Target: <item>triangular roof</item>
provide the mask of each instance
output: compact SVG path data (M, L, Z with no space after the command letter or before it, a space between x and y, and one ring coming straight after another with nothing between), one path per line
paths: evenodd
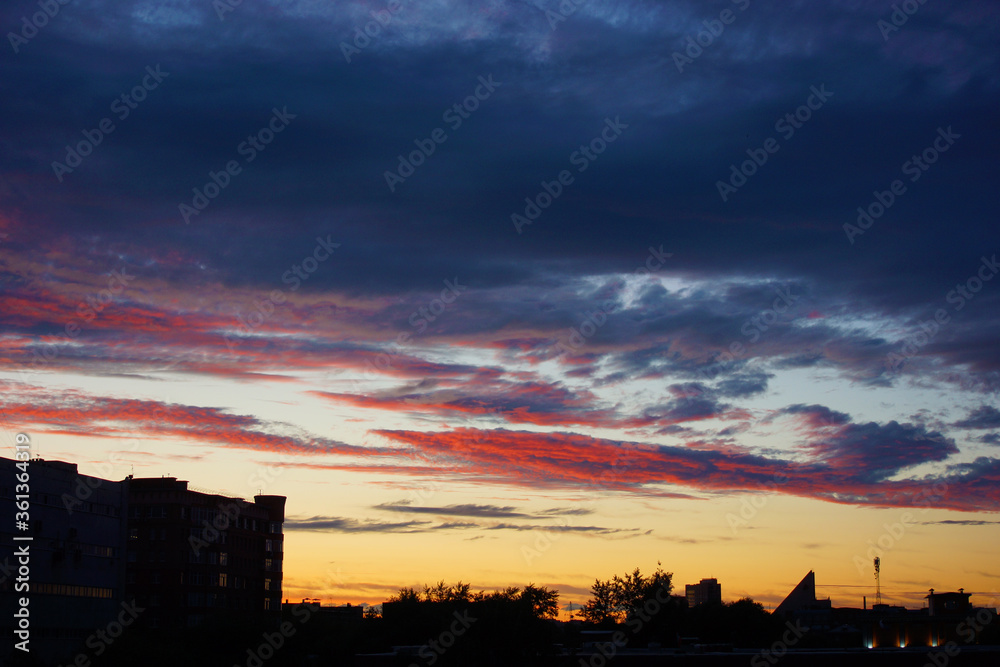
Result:
M780 615L816 604L815 592L816 588L814 572L810 570L808 573L773 612L775 614Z

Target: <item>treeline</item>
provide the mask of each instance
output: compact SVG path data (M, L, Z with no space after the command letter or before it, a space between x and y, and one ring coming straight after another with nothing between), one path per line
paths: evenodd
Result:
M404 587L382 605L391 605L420 605L420 603L479 604L484 605L507 606L520 610L527 615L539 619L549 618L553 619L558 616L559 608L558 603L559 593L555 590L530 584L523 588L511 587L489 592L481 590L473 593L470 584L459 582L451 587L442 581L432 587L425 585L419 593L416 589Z
M597 579L591 589L591 597L579 612L582 619L597 628L622 632L617 636L625 645L635 648L657 645L664 647L677 647L686 639L696 639L702 643L732 644L739 647L754 648L767 646L782 633L783 625L758 603L747 597L731 603L708 603L689 608L684 597L673 595L672 573L663 571L659 563L656 571L646 577L638 568L632 572L606 580Z
M282 611L281 618L246 618L227 611L207 618L203 625L185 630L180 642L175 630L130 629L100 656L86 651L89 665L175 666L198 656L197 664L230 665L241 667L299 667L307 665L364 665L383 664L446 667L450 665L502 666L515 665L577 665L581 656L605 655L629 648L676 647L687 640L755 648L769 646L784 628L762 606L749 598L726 604L707 604L688 609L685 598L673 595L672 574L660 568L646 576L640 570L595 581L586 604L574 610L576 624L556 621L563 610L558 590L532 584L489 591L475 590L467 583L425 585L421 588L402 588L379 607L361 610L320 608L313 605L290 605ZM359 656L396 652L397 658ZM62 664L83 664L70 659Z
M433 586L424 586L420 592L412 588L403 588L381 606L381 618L375 619L372 627L387 642L395 646L408 645L417 664L450 665L492 665L531 664L538 660L555 655L560 625L552 622L559 614L559 591L530 584L522 588L512 587L491 591L472 591L471 585L461 582L450 586L441 581Z

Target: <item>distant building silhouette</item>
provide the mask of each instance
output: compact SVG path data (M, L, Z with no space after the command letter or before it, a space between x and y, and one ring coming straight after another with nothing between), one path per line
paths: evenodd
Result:
M16 530L15 522L18 468L15 460L0 458L0 539L4 545L5 558L0 563L0 623L6 639L2 654L24 654L12 646L18 640L13 633L17 600L22 597L29 598L30 626L30 650L45 664L54 664L81 646L86 638L121 612L126 579L125 520L128 505L127 486L123 483L79 474L75 463L37 459L28 461L29 513L27 531ZM15 553L24 545L28 546L28 581L18 582L19 557ZM13 541L15 537L31 536L31 541Z
M360 622L364 615L364 607L349 603L340 606L334 605L322 605L317 601L308 601L304 599L296 604L285 600L282 606L282 612L290 612L297 608L304 608L309 610L312 618L325 619L330 622Z
M698 584L687 584L685 588L687 603L689 608L708 603L716 603L721 604L722 600L721 591L721 586L715 578L710 578L706 579L701 579Z
M221 611L272 614L277 618L281 608L283 546L284 496L257 495L252 504L242 499L190 490L186 481L169 478L131 478L129 489L127 594L135 597L139 605L146 608L142 624L154 627L195 627L212 614Z
M874 649L913 647L941 647L950 642L960 645L978 642L979 632L969 632L973 625L967 623L969 618L980 611L970 604L970 595L961 590L957 592L935 593L932 589L926 597L929 605L921 610L886 604L874 604L870 610L865 603L862 608L833 607L829 599L817 600L815 593L815 573L811 570L772 613L784 620L798 622L808 629L808 641L824 646L863 647ZM984 623L980 628L997 623L994 609L976 617Z
M817 600L816 593L815 573L810 570L807 574L779 605L773 613L779 616L785 616L793 612L800 612L829 610L831 606L831 600Z
M973 609L970 600L971 594L966 594L962 588L958 592L936 593L931 589L925 599L928 599L928 612L930 616L934 616L948 614L960 614L969 612Z

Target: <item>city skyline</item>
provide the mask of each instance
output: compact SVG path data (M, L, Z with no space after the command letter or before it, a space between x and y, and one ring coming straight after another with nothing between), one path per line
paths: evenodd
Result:
M60 470L65 477L56 487L50 482L43 483L41 492L51 493L46 504L60 506L66 510L65 522L76 511L80 511L94 500L94 491L105 485L115 488L125 483L138 490L131 493L143 507L147 504L162 505L166 495L170 495L164 507L188 505L174 496L162 492L173 490L187 490L202 498L201 504L215 509L219 514L219 518L206 516L157 515L152 518L170 519L176 522L179 517L183 525L192 520L198 527L193 535L184 543L185 550L189 548L197 555L200 551L209 548L231 551L233 547L225 548L219 547L219 533L209 534L214 529L219 528L224 530L245 511L240 509L268 502L277 497L258 494L253 500L225 492L208 489L190 482L165 475L158 477L135 477L131 475L122 480L114 480L89 477L79 472L77 464L70 461L62 462L35 458L30 460L37 472L38 465L47 470ZM673 589L674 596L686 597L688 608L707 602L731 602L752 596L745 593L734 597L722 595L720 582L715 578L702 578L698 582L685 584L674 578ZM815 596L815 590L868 589L862 592L862 607L867 608L878 603L881 588L878 584L873 586L826 584L817 584L811 569L807 577L781 599L790 600L807 581L810 596ZM881 597L885 604L900 605L912 602L915 594L921 600L926 598L927 591L900 596L890 594ZM970 592L969 596L978 599L989 608L1000 600L1000 592L994 590L987 592ZM578 602L570 602L560 607L560 618L570 618L583 607ZM395 588L391 597L395 597L401 590L410 589L420 591L434 588L431 584L426 582L421 586L401 585ZM898 538L903 536L898 530L905 530L906 524L900 523L899 527L887 526L886 534ZM301 602L311 601L322 605L324 598L314 596L318 591L312 591L313 596L302 596ZM129 516L141 525L145 515L130 510ZM384 600L376 602L362 602L361 606L379 608ZM530 556L540 556L545 547L532 549ZM872 553L884 554L886 549L873 547ZM513 583L508 581L506 585L497 585L492 590L501 590ZM0 459L6 465L13 466L14 460ZM352 607L352 602L341 602L338 606ZM765 601L765 608L770 609L778 607ZM283 508L285 497L280 495L279 505ZM451 584L451 582L441 580L433 585ZM854 565L864 565L858 556ZM917 608L927 608L927 603L920 603ZM477 588L473 586L473 590L486 591L486 588ZM295 602L283 594L286 602ZM832 602L832 595L827 595L825 599ZM164 536L155 536L151 539L164 539ZM878 563L874 562L874 570L878 571ZM196 518L202 518L202 524L198 524ZM284 554L280 547L276 554ZM29 438L22 438L22 442L28 442ZM663 567L659 561L656 568ZM325 601L336 603L336 599ZM217 565L226 566L223 561ZM272 553L270 547L265 552ZM927 590L934 593L933 587ZM156 546L155 540L150 546ZM824 599L822 595L815 599ZM876 556L875 561L882 560ZM762 600L754 598L758 603ZM69 479L75 477L75 482ZM261 531L267 530L262 526ZM840 606L853 606L849 604Z
M531 583L560 590L562 606L584 603L595 578L664 564L678 587L716 577L727 601L748 596L773 608L810 571L820 573L819 594L847 607L874 596L873 557L881 558L882 597L915 608L929 589L970 592L978 605L1000 590L994 557L1000 544L1000 287L996 225L1000 10L992 3L835 2L813 7L753 1L459 0L149 4L141 0L40 5L37 1L0 7L5 39L0 175L0 444L12 459L17 432L29 435L33 457L78 463L80 473L108 479L168 476L232 496L286 495L283 598L377 604L403 587L462 580L487 590Z

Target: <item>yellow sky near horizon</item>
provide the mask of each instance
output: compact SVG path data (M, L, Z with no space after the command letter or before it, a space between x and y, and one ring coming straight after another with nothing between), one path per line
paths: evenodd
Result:
M331 516L358 523L338 533L285 528L284 599L318 598L325 604L379 604L403 586L465 581L478 590L533 584L559 589L561 605L585 603L592 581L639 569L650 574L659 563L673 575L674 593L683 594L684 585L712 576L721 582L724 601L749 596L769 607L776 605L810 569L816 572L819 597L830 596L835 606L860 607L864 595L872 605L875 593L870 556L882 557L882 596L889 603L919 608L927 589L970 591L975 604L1000 604L1000 576L993 572L1000 537L991 515L926 509L860 507L776 494L715 494L694 498L662 498L604 491L596 494L534 489L451 479L444 483L395 475L280 467L277 457L215 447L199 452L175 440L143 441L143 448L129 452L128 442L41 432L32 434L35 455L78 463L81 473L98 475L98 465L107 462L111 450L120 452L112 478L175 476L196 487L250 498L258 492L287 496L286 515L289 520ZM378 505L404 506L430 508L470 505L508 508L526 518L452 516L430 512L418 515L380 509ZM416 520L415 532L393 532L375 526ZM587 513L545 517L545 511L561 508ZM476 525L434 528L448 523ZM605 532L572 532L589 527Z

